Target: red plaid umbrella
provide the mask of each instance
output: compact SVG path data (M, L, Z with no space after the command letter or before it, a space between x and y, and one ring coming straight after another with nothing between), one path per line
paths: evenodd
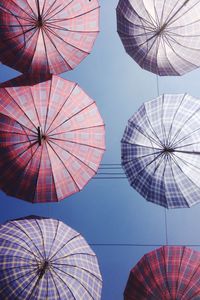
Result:
M188 248L180 246L164 246L149 253L144 256L131 271L129 277L124 294L124 300L196 300L200 299L200 252L198 252Z
M99 165L105 148L104 135L104 125L95 103L78 85L73 82L68 81L53 75L51 79L31 86L26 86L21 83L21 86L6 86L0 88L0 188L9 195L33 202L37 202L58 201L82 189L91 177L95 175Z
M99 30L99 7L98 0L55 0L14 0L10 1L6 0L0 1L0 59L3 63L16 69L22 72L35 72L44 74L49 73L58 74L73 69L77 65L90 53Z

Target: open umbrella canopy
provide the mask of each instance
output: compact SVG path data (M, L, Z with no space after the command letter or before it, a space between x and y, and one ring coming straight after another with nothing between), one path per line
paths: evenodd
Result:
M120 0L117 9L117 24L118 32L127 53L143 68L159 75L181 75L190 71L200 66L200 18L199 14L200 8L200 0L181 0L177 1L165 0Z
M200 101L186 94L165 94L151 101L144 103L140 108L129 120L122 139L122 164L131 186L134 188L149 201L153 202L168 208L190 207L200 201L200 183L199 179L200 175Z
M104 152L105 146L105 130L103 121L98 111L96 104L76 83L68 81L53 75L50 79L31 86L26 86L26 83L21 82L21 86L16 86L10 87L8 82L6 86L0 88L0 188L9 195L29 201L34 202L39 202L58 201L72 194L81 190L85 185L96 173Z
M10 300L16 299L21 300L47 300L77 300L100 300L101 296L102 280L96 256L82 236L74 230L58 220L44 218L32 216L30 217L10 221L0 226L0 298Z
M0 60L1 62L22 72L35 72L43 74L49 73L58 74L73 69L90 53L99 30L99 7L98 0L47 0L14 0L10 1L4 0L0 0Z
M124 300L190 300L196 300L200 299L200 253L186 247L180 246L164 246L145 255L144 256L131 271L129 277L124 293Z

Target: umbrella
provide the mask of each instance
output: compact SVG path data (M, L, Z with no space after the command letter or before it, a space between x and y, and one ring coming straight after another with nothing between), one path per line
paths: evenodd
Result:
M118 32L127 53L143 68L159 75L182 75L200 66L200 17L199 19L200 4L200 0L181 0L177 1L165 0L120 0L117 9L117 26Z
M94 0L90 1L86 0L35 0L11 0L13 1L2 0L0 4L0 58L1 62L22 72L40 73L42 74L49 73L58 74L73 69L90 53L99 30L99 7L98 0Z
M131 271L129 277L124 293L124 299L127 300L180 300L196 300L200 299L200 252L181 246L164 246L143 256L143 257Z
M0 188L9 195L29 201L34 202L38 202L57 201L63 199L72 194L81 190L85 185L97 172L105 147L104 135L105 131L104 125L95 103L76 83L68 81L53 75L51 79L31 86L27 86L21 82L21 86L5 87L0 87Z
M82 236L74 230L60 221L53 219L49 219L40 217L30 216L30 217L9 221L0 226L0 298L10 300L16 299L19 300L31 300L35 299L42 300L56 300L60 299L65 300L83 300L100 300L102 284L102 280L96 256Z
M200 173L200 100L192 97L187 94L165 94L151 101L144 103L140 108L129 120L122 139L122 165L132 187L134 188L149 201L170 208L189 207L200 201L200 183L199 179Z

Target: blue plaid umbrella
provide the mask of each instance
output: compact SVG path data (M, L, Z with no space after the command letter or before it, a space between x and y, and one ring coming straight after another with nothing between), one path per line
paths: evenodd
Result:
M168 208L172 208L189 207L200 202L200 109L200 100L194 98L186 94L165 94L151 101L144 103L140 108L129 120L121 142L122 150L122 164L131 186L137 190L143 197L152 202Z
M35 217L28 217L26 218L10 221L0 226L0 299L15 300L37 300L73 300L77 299L82 300L100 300L102 281L98 265L97 258L82 236L78 233L58 220Z

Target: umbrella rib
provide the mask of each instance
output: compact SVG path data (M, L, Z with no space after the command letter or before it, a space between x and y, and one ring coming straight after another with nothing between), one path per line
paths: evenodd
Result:
M39 175L41 166L41 160L43 151L43 147L44 147L42 144L42 149L41 153L40 160L37 172L38 177L37 175L36 186L33 198L34 200L35 198L37 187ZM40 147L39 145L38 147Z
M65 151L69 154L74 157L88 168L94 172L96 173L96 171L88 165L73 153L57 144L55 142L51 141L51 143L52 143L58 147ZM53 148L52 145L50 145L50 143L48 144L52 147L50 148ZM64 164L62 160L60 159L63 164ZM66 167L65 167L68 172L69 172ZM105 149L100 149L103 150ZM71 174L70 175L71 177Z
M153 146L148 146L140 144L130 143L132 142L128 141L122 139L121 142L123 144L128 144L128 145L141 147L147 149L145 148L156 150L160 151L158 152L162 151L162 148L157 148ZM147 155L152 155L153 153L149 154Z
M169 146L170 147L172 146L170 142L172 130L173 125L178 112L181 107L182 104L185 99L185 98L187 94L184 94L178 106L177 106L173 116L173 118L171 122L168 136Z
M20 256L18 255L11 255L7 254L6 253L6 258L11 257L9 258L14 258L26 261L27 263L27 260L29 264L35 266L35 263L38 261L34 261L33 258ZM1 246L0 249L0 251L5 248L7 247ZM1 254L0 252L0 257L4 258L5 256L5 255L1 255ZM14 242L15 244L19 245L21 244L19 244L15 242Z
M75 239L80 237L81 236L79 232L78 234L69 239L66 243L61 246L49 259L51 261L64 247L69 243Z
M50 68L49 60L47 48L44 35L44 30L41 30L43 42L45 51L46 61L48 66L49 72L50 73L51 73ZM50 84L52 85L52 79ZM49 102L49 97L48 100Z
M181 272L180 272L182 265L183 259L185 252L186 247L183 247L183 250L181 254L179 265L178 274L176 282L176 294L175 299L178 299L178 293L179 283Z
M32 244L35 248L35 250L36 248L38 252L42 258L43 258L43 257L42 253L41 253L39 248L37 246L34 241L31 237L24 229L17 225L13 222L12 221L12 225L16 227L19 231L23 232L28 239L32 242Z
M100 278L95 274L91 272L89 272L91 271L80 266L69 264L62 263L64 264L58 263L54 263L56 264L53 264L53 267L64 273L68 275L68 273L64 271L58 267L56 267L59 266L64 266L73 268L77 269L76 268L81 270L89 274L94 277L100 282L102 282L101 278ZM56 266L54 265L56 265L58 265Z
M76 300L76 299L72 291L67 284L63 279L63 278L58 275L57 272L56 273L54 269L50 268L50 272L53 273L57 276L60 281L61 279L61 283L62 281L67 288L72 296L74 300ZM53 278L53 274L52 275Z
M77 85L75 82L69 94L62 105L61 106L57 112L55 116L49 125L46 131L48 134L49 136L49 133L48 132L54 122L59 114L62 110L64 106L74 91L77 86ZM52 132L51 130L50 133Z
M159 143L155 140L157 139L155 139L147 133L148 132L143 131L143 129L136 124L134 123L129 126L135 129L148 139L151 141L149 142L152 142L156 144L159 148L162 148L162 143L160 146Z
M13 101L17 106L23 114L28 119L35 129L37 129L33 122L32 121L26 113L16 101L10 93L9 93L7 88L5 88L6 91L10 98L12 98ZM28 129L32 131L34 130L30 129Z
M184 294L187 289L190 285L190 283L191 283L193 278L196 274L197 272L200 268L200 263L198 264L197 264L196 268L193 273L191 277L184 290L183 293ZM195 294L191 296L192 297L187 300L193 299L194 295L198 292L195 292ZM199 289L197 296L198 294L199 296L200 291Z
M51 10L57 1L58 0L54 0L54 2L48 7L50 8L46 8L48 9L44 12L44 9L43 12L43 18L45 19L47 15L51 12ZM57 7L59 7L58 5ZM56 9L55 7L54 9ZM45 1L46 3L46 0Z
M50 28L64 31L76 33L99 33L99 30L91 31L87 31L81 30L83 31L79 30L71 30L61 26L53 24L53 22L48 22L47 24L48 28Z
M42 246L44 253L45 254L41 257L44 257L45 261L46 259L46 254L45 247L44 236L40 225L38 221L36 220L38 219L35 219L35 223L37 224L40 234L42 242Z
M61 269L60 269L55 266L54 265L54 269L60 270L58 271L62 273L63 273L73 279L81 285L86 291L90 297L94 300L95 300L95 299L87 288L83 285L81 281L74 276L69 273L66 272ZM101 280L93 274L90 275L92 275L96 278L99 279L100 282ZM77 268L83 270L83 271L87 271L86 270L82 268ZM71 264L70 267L73 267Z
M181 194L182 198L187 206L188 207L189 207L188 203L185 198L182 192L182 190L181 190L176 182L175 176L174 173L172 166L172 161L173 161L175 165L179 168L181 172L185 175L181 168L180 167L177 163L174 157L172 155L171 158L169 165L172 173L173 179L173 181L176 186L179 193ZM188 181L191 181L188 177L186 177L190 180Z
M0 4L0 8L1 6L3 10L6 11L12 15L17 18L19 18L23 19L23 18L17 15L13 14L11 10L3 6L1 5L3 4ZM25 11L27 10L25 10L20 6L18 4L18 8L22 9L20 10L22 11L30 18L34 20L34 18L29 14L27 14L29 13ZM34 15L36 16L34 12L28 2L27 0L26 2ZM15 6L16 4L13 0L9 0L9 2L12 2Z
M57 294L59 298L60 299L55 298L58 300L62 300L60 295L59 290L56 284L54 277L53 277L51 269L49 269L49 273L51 277L55 287Z
M162 151L160 154L155 157L154 158L152 161L147 164L145 164L147 165L143 167L134 177L132 181L132 185L134 183L137 178L138 175L145 170L148 166L154 162L162 155L163 155ZM125 171L126 173L126 170Z
M8 271L16 269L28 269L26 268L30 269L31 267L35 268L39 266L35 264L35 265L30 267L30 265L20 265L12 267L6 268L1 268L1 272L4 271ZM10 254L11 259L12 258L17 256L12 256ZM6 254L6 259L8 257ZM1 283L1 278L0 281ZM21 260L21 257L20 258ZM35 269L34 270L35 272ZM4 281L4 278L3 279Z
M35 101L33 95L32 89L30 85L29 88L29 89L32 101L36 114L36 115L38 119L39 126L42 128L42 126L39 116L36 106ZM36 125L35 127L37 127Z
M181 7L172 17L168 22L167 25L170 25L174 23L185 15L191 10L195 8L194 7L198 4L199 4L199 1L195 3L189 8L188 9L188 10L183 13L178 18L174 19L172 19L177 13L178 12L185 6L186 2L190 1L188 0L186 1L185 2Z
M81 113L85 110L89 108L90 107L96 103L94 101L92 102L88 105L84 107L80 110L76 112L69 117L58 125L59 126L54 127L51 131L48 132L48 131L50 127L50 125L47 130L48 134L48 135L54 131L65 123L69 121L69 120L75 116L76 116ZM52 122L56 121L55 120L55 117L54 120ZM58 113L61 111L62 107L59 112ZM67 101L69 98L68 96ZM66 101L64 104L65 106ZM58 114L55 116L57 117ZM70 95L71 97L71 94Z
M151 130L151 131L155 136L158 140L161 146L163 146L163 143L157 134L152 125L149 118L147 110L145 104L144 106L145 112L146 114L145 115L148 122L150 126Z
M136 160L142 159L149 156L157 154L159 155L157 157L162 154L160 150L159 152L155 152L150 154L147 154L142 156L136 157L133 159L125 160L123 159L122 163L124 167L127 163L132 162L135 160L138 161Z
M172 139L171 143L174 143L177 138L181 132L184 127L187 123L189 121L195 116L195 114L199 113L200 109L200 107L197 107L199 108L195 110L189 117L189 119L188 117L181 128L179 128L179 129L176 133ZM178 141L174 144L176 144L180 141Z
M54 35L56 37L61 41L67 45L71 46L72 47L77 50L86 54L90 54L91 53L87 51L76 46L71 43L66 41L52 29L47 27L48 28L44 28L46 29L44 30L46 34L51 41L54 46L59 54L62 56L60 52L53 41L53 40L50 36L50 34ZM63 59L67 62L68 66L70 64L65 60L64 56ZM47 33L48 31L48 35Z
M57 1L58 0L55 0L52 4L52 6L46 11L44 16L45 18L52 13L55 12L55 11L58 7L59 9L61 5L56 6L53 10L51 10ZM61 10L56 12L54 15L50 16L49 20L51 18L62 11L68 7L66 6L68 6L75 0L71 0L68 4L61 8ZM48 22L48 19L47 20Z
M22 275L19 275L21 276L13 279L14 280L9 281L9 283L7 285L0 289L0 293L1 293L7 289L8 285L9 284L10 284L24 277L28 278L27 277L28 274L29 276L35 273L36 270L34 270L34 271L26 273ZM34 279L36 277L35 275Z
M84 253L80 252L74 253L76 252L69 254L58 258L53 260L53 263L57 264L56 261L66 259L72 256L80 255L84 255L94 257L96 257L96 255L94 254L84 252L86 253L82 252Z
M59 220L56 220L56 228L54 238L53 238L49 252L48 259L49 260L50 255L53 248L53 246L57 237L59 226L60 223Z
M169 294L172 299L171 291L170 293L170 288L168 280L167 271L167 265L166 258L164 250L164 246L162 246L161 254L162 254L164 262L164 269L166 280L166 287Z
M105 150L105 148L103 148L91 145L84 143L72 141L65 139L56 138L52 137L51 140L52 143L57 144L52 140L59 141L63 141L68 143L81 145L84 146L91 148L97 149L100 150ZM103 125L102 126L103 128Z
M63 161L57 153L50 143L47 144L50 146L54 153L57 157L64 167L66 171L67 171L71 178L74 183L74 184L78 190L79 192L80 190L80 189L74 178L69 170L68 170Z
M44 132L46 132L47 121L48 119L49 109L51 96L52 90L53 80L53 76L52 79L50 82L49 92L48 96L47 105L47 109L45 119L44 128ZM45 46L45 50L47 61L49 68L50 71L50 67L49 65L47 51L46 46ZM43 33L42 33L44 45L45 45L45 43L44 37Z
M57 133L49 135L47 136L51 137L57 135L55 136L62 134L68 133L69 132L73 132L80 131L86 129L100 128L105 125L102 124L100 125L91 126L79 128L70 130L66 130L62 132ZM1 132L1 128L0 130Z
M21 248L26 251L31 255L33 256L36 262L37 262L37 259L39 259L39 255L38 257L34 252L32 252L27 248L23 246L17 242L15 241L10 241L9 239L5 239L11 243L15 244ZM29 246L25 240L18 236L17 238L21 240L29 247ZM13 237L16 238L16 236L12 235L9 231L9 237Z
M163 48L165 55L166 60L167 60L171 68L176 75L180 75L176 69L174 67L170 61L167 54L166 43L163 38L162 42Z
M198 67L198 65L196 65L182 56L177 53L174 49L174 48L171 43L172 42L173 42L178 45L181 46L183 45L171 36L169 37L168 37L167 41L168 45L170 45L171 50L181 59L187 63L196 67ZM188 46L184 45L184 47L190 50L192 50L199 51L200 47L199 49L192 48Z
M145 255L145 260L146 266L147 266L149 270L151 275L152 275L153 280L157 288L157 290L161 292L161 297L163 294L163 289L160 287L155 278L154 273L152 270L150 263L148 259L147 255ZM151 294L153 295L154 299L160 300L160 298L158 298L157 293L156 293L151 290Z
M98 6L94 8L78 15L68 18L58 19L53 19L54 16L58 15L61 11L65 9L67 7L62 8L60 11L56 12L57 13L53 15L48 19L47 20L48 22L50 18L52 21L53 22L59 22L72 20L86 15L89 14L94 11L99 9L101 7L99 6ZM69 3L65 6L67 6L71 3Z

